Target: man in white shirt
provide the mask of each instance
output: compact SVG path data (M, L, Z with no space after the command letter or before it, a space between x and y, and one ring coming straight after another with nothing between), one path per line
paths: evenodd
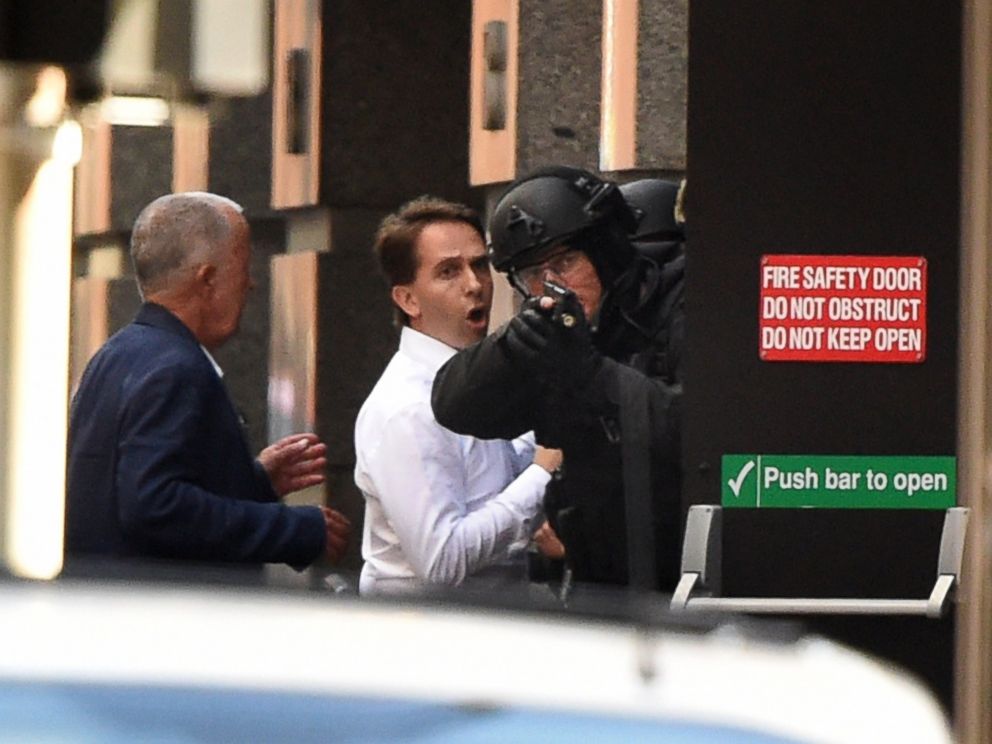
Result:
M357 461L354 479L366 498L360 589L361 595L416 592L433 585L495 585L524 579L523 551L540 522L544 489L561 460L560 452L535 446L530 436L513 441L483 440L450 432L436 422L431 407L431 388L436 371L457 351L482 339L487 331L493 288L481 222L475 212L466 207L431 197L420 197L383 220L373 248L388 283L401 331L400 346L358 414L355 435Z

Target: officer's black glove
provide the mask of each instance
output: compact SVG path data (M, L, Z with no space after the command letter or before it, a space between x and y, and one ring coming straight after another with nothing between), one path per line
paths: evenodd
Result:
M567 389L580 390L588 384L599 370L603 362L602 356L593 344L590 330L581 304L573 292L567 291L556 298L556 302L550 317L553 332L546 346L545 355L546 361L550 361L549 369L556 383Z
M542 376L543 369L549 362L547 351L549 342L555 330L550 312L539 307L540 298L533 297L525 300L516 316L512 318L502 330L498 343L513 364L526 369L537 376Z
M526 369L538 380L559 391L578 390L586 386L602 365L602 355L594 348L582 306L573 292L566 291L556 296L553 307L546 309L541 307L542 297L530 297L522 304L519 312L503 329L498 342L513 364Z

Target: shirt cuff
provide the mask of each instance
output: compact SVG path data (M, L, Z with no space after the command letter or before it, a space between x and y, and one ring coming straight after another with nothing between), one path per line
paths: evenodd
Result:
M552 480L552 475L542 467L532 463L518 476L515 485L521 487L529 496L526 502L525 511L518 529L514 547L526 546L532 536L544 521L543 508L544 495L547 485Z
M553 475L541 466L531 462L519 477L522 478L526 477L529 482L533 482L537 486L547 486Z

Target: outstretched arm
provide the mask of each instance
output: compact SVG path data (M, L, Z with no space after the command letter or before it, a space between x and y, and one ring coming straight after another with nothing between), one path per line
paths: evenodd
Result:
M534 428L535 408L539 403L535 379L528 377L526 369L513 364L504 347L508 325L478 343L455 354L438 372L433 383L432 405L437 421L452 431L486 439L498 438L511 439Z

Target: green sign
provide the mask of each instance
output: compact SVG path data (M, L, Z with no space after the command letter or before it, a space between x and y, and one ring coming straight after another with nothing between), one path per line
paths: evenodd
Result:
M809 507L865 509L946 509L956 505L956 458L947 456L843 456L821 455L764 455L732 454L722 456L722 506L727 507L760 508L798 508Z

